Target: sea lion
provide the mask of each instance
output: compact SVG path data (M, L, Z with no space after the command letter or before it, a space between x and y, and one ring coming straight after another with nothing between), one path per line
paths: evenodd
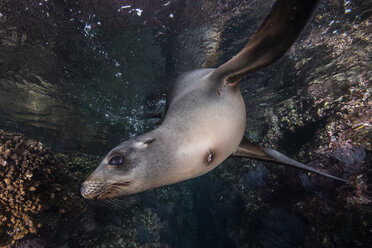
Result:
M105 199L132 194L154 188L175 183L202 175L210 171L231 155L241 156L278 162L314 172L324 176L342 181L344 180L316 170L289 158L273 150L263 148L250 144L244 136L246 124L246 114L245 105L239 89L239 82L242 77L250 73L270 64L283 55L288 48L293 44L312 15L319 0L278 0L274 5L271 11L259 28L246 45L236 56L216 69L201 69L182 74L176 81L168 101L168 109L161 126L152 131L135 138L125 141L110 151L96 169L83 184L81 188L82 196L89 199Z

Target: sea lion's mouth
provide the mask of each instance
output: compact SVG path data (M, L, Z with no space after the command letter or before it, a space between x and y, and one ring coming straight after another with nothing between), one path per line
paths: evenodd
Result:
M87 199L103 200L106 199L113 198L119 195L119 193L123 191L123 187L126 187L130 185L130 182L123 182L113 183L101 182L93 181L91 182L84 182L81 187L80 191L82 196Z

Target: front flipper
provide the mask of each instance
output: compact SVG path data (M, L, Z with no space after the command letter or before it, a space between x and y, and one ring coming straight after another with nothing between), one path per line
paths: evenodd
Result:
M246 157L256 159L276 162L282 164L291 166L323 176L329 178L347 183L347 181L345 180L331 175L315 169L304 164L294 160L279 152L272 149L267 148L263 148L259 146L251 144L245 136L237 149L232 155L235 156Z
M239 81L242 77L272 63L284 54L295 41L298 37L308 21L311 17L319 1L320 0L278 0L274 5L270 13L243 49L237 55L227 62L219 67L211 76L212 81L219 82L223 81L227 84L234 84Z

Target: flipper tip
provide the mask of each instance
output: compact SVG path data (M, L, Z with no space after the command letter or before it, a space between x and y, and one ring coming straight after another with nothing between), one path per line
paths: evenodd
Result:
M347 184L351 184L350 183L349 181L329 174L308 166L295 160L294 160L279 152L269 148L264 148L263 151L268 155L280 163L291 166L320 175L331 179L343 182Z

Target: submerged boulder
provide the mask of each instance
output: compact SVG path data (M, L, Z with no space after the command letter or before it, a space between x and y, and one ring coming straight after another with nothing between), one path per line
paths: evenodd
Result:
M84 202L80 199L78 187L75 179L68 171L66 166L48 149L40 142L30 139L20 134L12 133L0 130L0 231L0 245L4 245L9 243L13 243L27 236L32 236L37 237L42 233L54 228L58 223L68 216L64 215L68 212L69 218L75 213L83 212L85 208Z

